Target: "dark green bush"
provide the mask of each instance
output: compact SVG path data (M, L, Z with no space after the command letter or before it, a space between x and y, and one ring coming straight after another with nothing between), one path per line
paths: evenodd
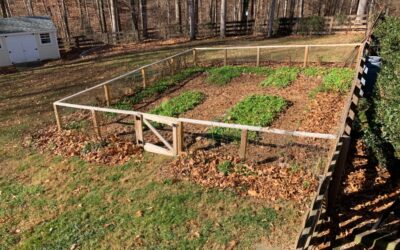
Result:
M392 17L386 19L378 25L374 32L380 44L380 55L382 58L382 68L379 74L375 89L372 98L365 99L361 100L359 107L360 111L358 117L363 139L374 157L379 161L381 165L386 166L394 178L399 177L400 167L399 168L400 144L400 19Z
M306 34L319 33L323 31L325 27L325 21L323 17L317 16L313 16L309 17L300 19L298 26L298 32L304 34Z

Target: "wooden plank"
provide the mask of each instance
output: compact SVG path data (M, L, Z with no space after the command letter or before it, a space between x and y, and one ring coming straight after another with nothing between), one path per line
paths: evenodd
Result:
M147 126L160 140L169 150L173 151L173 148L169 142L160 134L159 133L146 119L143 119L143 121Z
M149 143L145 143L143 148L145 149L143 150L150 152L158 154L160 154L168 156L174 156L173 152L170 150L168 150L159 146Z
M135 122L135 130L136 144L139 146L143 147L144 143L143 130L143 120L142 115L136 115L134 116Z
M91 110L92 116L93 126L96 134L100 139L101 137L101 133L100 124L99 126L98 118L97 114L95 110Z
M145 68L142 68L141 71L143 85L143 89L146 88L147 83L146 82L146 73Z
M106 84L104 85L103 85L105 97L106 103L107 106L109 107L111 103L110 97L110 93L109 88L107 84Z
M307 66L308 58L309 50L309 46L305 46L304 59L303 67L306 67Z
M173 146L172 144L173 148L173 152L176 157L178 154L178 140L179 142L178 133L178 124L174 124L176 125L172 126L172 130Z
M260 49L261 48L257 47L257 54L256 65L257 67L260 66Z
M184 123L182 122L178 122L178 137L177 135L178 143L178 154L180 154L185 151L184 150L183 148L184 146Z
M330 215L334 214L335 209L337 204L336 204L338 194L340 189L342 177L344 173L346 161L347 161L348 152L350 147L351 139L349 136L342 136L340 140L342 144L339 155L337 162L336 160L336 165L333 173L331 182L329 186L328 201L328 212Z
M53 107L56 120L58 131L62 131L62 127L61 120L59 115L58 108L56 104L53 104Z
M291 131L266 127L253 126L247 125L234 124L218 122L211 121L199 120L184 118L178 118L178 121L193 124L209 126L229 128L242 130L245 129L249 131L261 132L268 133L284 135L301 137L305 137L323 139L328 139L332 140L337 138L337 136L333 134L329 134L315 133L300 131Z
M197 49L193 49L193 65L196 66L197 66Z
M240 158L244 160L246 159L246 155L248 139L248 131L244 129L241 134L241 141L239 153Z

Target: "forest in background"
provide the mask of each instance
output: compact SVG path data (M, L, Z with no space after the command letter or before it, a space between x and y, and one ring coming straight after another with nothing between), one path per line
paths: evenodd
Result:
M312 0L308 1L302 0L169 0L39 0L0 0L2 17L23 16L50 16L57 27L59 37L68 38L73 36L123 32L131 33L135 40L147 39L151 30L157 30L163 39L171 38L173 34L195 38L200 27L204 27L212 29L218 29L220 36L224 37L226 23L235 21L245 23L251 21L255 32L271 36L275 22L279 18L296 19L294 18L333 16L340 17L351 15L360 15L374 12L386 4L386 0Z

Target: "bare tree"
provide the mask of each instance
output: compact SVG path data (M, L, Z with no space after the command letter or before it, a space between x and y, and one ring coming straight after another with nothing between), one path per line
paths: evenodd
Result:
M226 36L226 14L227 0L221 0L221 4L220 21L220 37L223 38Z
M142 35L145 40L148 36L148 32L147 13L147 0L140 0L140 11L142 34Z
M134 38L137 42L139 39L138 22L138 18L136 9L136 5L135 0L130 0L131 16L132 31L133 33Z
M269 15L268 26L268 32L267 36L270 37L272 36L273 30L273 26L275 10L276 4L276 0L272 0L271 3Z
M298 17L303 18L304 14L304 0L299 0L299 10Z
M7 18L8 16L7 8L6 3L6 1L4 0L0 0L0 2L2 13L3 18Z
M189 22L189 36L190 40L192 40L196 39L196 25L195 8L195 0L188 0L188 4Z
M100 24L100 28L102 33L107 33L107 24L105 15L104 6L104 0L98 0L98 12Z
M357 16L367 14L366 13L368 3L368 0L359 0L357 11ZM357 18L357 20L359 20L362 18L358 17Z
M69 39L71 35L69 25L68 14L69 16L67 5L65 4L65 0L61 0L61 4L62 14L64 24L65 32L65 36L68 40Z
M34 12L32 0L24 0L24 1L27 11L28 16L34 16Z
M175 0L175 20L176 24L178 27L179 34L180 33L182 33L182 24L181 7L180 0Z

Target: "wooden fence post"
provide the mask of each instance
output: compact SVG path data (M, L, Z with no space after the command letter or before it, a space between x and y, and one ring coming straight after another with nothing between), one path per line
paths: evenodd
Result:
M144 146L143 129L143 119L142 115L136 115L138 116L134 116L135 133L136 137L136 143L137 145L142 147Z
M177 146L178 152L176 153L180 154L185 151L183 151L184 143L184 127L183 122L178 122L178 133L177 137L178 141L178 148Z
M227 49L224 49L224 66L227 66Z
M179 124L173 124L172 128L172 132L173 146L172 144L173 150L173 155L177 156L179 153Z
M143 88L144 90L146 87L146 83L147 85L146 80L146 75L145 68L142 68L141 73L142 74Z
M303 68L304 67L308 66L307 65L308 59L309 50L309 46L307 44L305 47L304 58Z
M98 137L101 138L101 130L99 125L98 118L97 114L95 110L91 110L93 123L94 129Z
M197 66L197 53L196 49L193 49L193 62L194 66Z
M62 126L60 117L58 111L57 105L55 104L53 104L54 112L55 116L58 129L58 131L61 131L62 130Z
M241 135L241 141L239 153L240 158L244 160L245 159L246 159L247 144L248 140L248 131L245 129L243 129Z
M257 67L260 66L260 49L258 46L257 51L257 58L256 65Z
M174 63L175 63L174 58L171 58L171 65L170 63L171 70L171 74L175 74L175 70Z
M333 29L334 17L332 17L334 16L330 17L329 32L329 34L332 34Z
M111 103L110 98L110 93L109 88L107 84L106 84L104 85L103 85L105 97L107 107L108 105L109 107Z

